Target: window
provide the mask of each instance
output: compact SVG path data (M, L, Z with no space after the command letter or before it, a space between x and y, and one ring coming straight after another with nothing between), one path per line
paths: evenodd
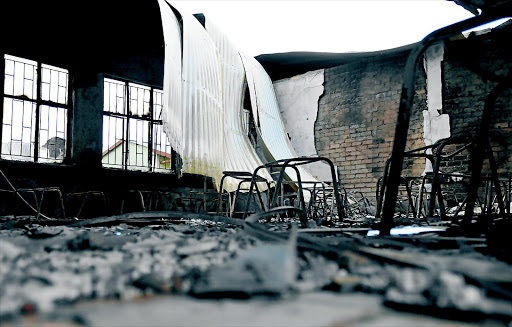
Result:
M168 172L172 170L174 157L172 149L163 130L162 119L162 103L163 91L147 86L113 79L105 78L104 83L103 141L103 153L102 162L104 167L108 167L135 170Z
M0 158L4 159L40 162L62 162L66 156L66 144L69 102L68 86L69 74L67 70L26 59L4 55L4 74L3 109L0 113L2 117L1 146Z

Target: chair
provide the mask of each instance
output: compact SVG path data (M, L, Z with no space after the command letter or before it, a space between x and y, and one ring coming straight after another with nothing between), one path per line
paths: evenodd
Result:
M248 172L236 171L224 171L223 174L220 185L218 199L217 214L223 214L230 217L233 217L242 212L236 212L237 205L240 197L241 192L248 191L250 190L247 188L243 188L243 185L247 183L251 183L254 175ZM224 183L227 177L237 180L237 188L235 192L228 192L224 193ZM247 192L249 198L252 194L257 196L259 206L262 211L266 210L268 206L264 203L261 192L257 186L254 192ZM267 185L267 189L270 190L270 183L264 178L258 175L254 176L255 183L264 183ZM223 210L224 199L224 195L227 195L227 203L226 210Z
M469 192L469 186L464 182L463 178L470 178L469 174L457 172L445 172L441 171L441 166L445 165L447 167L451 160L461 154L463 151L470 150L473 145L476 144L476 140L470 134L460 134L449 138L440 140L433 144L404 152L404 157L414 158L425 158L431 162L432 166L432 172L428 172L423 176L410 177L402 176L399 182L407 191L409 204L415 218L419 218L422 213L423 203L425 193L427 196L427 209L424 215L425 220L434 216L436 205L436 199L438 204L440 218L447 221L447 215L444 200L445 192L443 195L442 185L453 184L457 183L463 185L466 191ZM377 212L376 217L379 218L382 213L382 207L389 169L391 158L386 161L383 177L380 178L377 184ZM487 141L487 145L483 152L487 154L492 172L492 176L488 176L481 178L485 183L489 183L487 189L494 187L500 195L500 185L496 185L497 175L497 171L493 156L492 149ZM414 202L412 192L411 181L420 180L417 199L417 208L414 207ZM488 205L477 197L477 199L480 203L484 212L488 209ZM504 208L502 197L496 199L500 208ZM456 212L454 219L465 203L468 197L466 197ZM446 151L446 148L452 145L457 147L452 151ZM424 152L429 149L433 152L430 154ZM431 185L430 190L426 190L427 184Z

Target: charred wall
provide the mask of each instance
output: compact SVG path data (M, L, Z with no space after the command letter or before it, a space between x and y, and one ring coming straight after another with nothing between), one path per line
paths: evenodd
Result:
M470 35L467 40L448 43L443 68L443 87L444 109L451 119L450 125L453 135L467 134L471 136L477 135L483 115L486 100L490 92L503 80L512 76L512 50L506 45L512 25L509 25L483 35ZM505 177L512 172L512 90L509 88L500 93L491 109L490 141L501 177ZM448 171L468 172L469 153L465 152L456 157L454 161L446 163L444 169ZM483 170L484 174L490 174L489 161L485 160Z
M358 190L375 201L375 185L383 173L385 162L391 154L392 144L395 129L396 115L400 97L403 71L409 51L406 51L383 57L364 58L350 63L325 70L324 93L319 102L319 111L315 128L317 149L320 155L330 158L338 167L341 181L347 190ZM409 137L408 148L423 147L422 130L423 117L422 112L426 106L425 75L422 70L418 78L415 100L415 109L412 116ZM416 160L407 164L406 174L420 175L424 167L424 161Z
M315 127L315 140L318 153L331 159L339 167L340 179L347 190L360 191L371 199L375 200L376 183L383 173L385 163L391 153L405 64L409 50L383 56L363 58L325 70L324 93L320 99L318 117ZM445 53L442 65L443 109L440 114L449 114L451 136L466 134L477 138L487 95L503 80L510 79L512 66L512 54L506 45L512 25L507 24L488 33L460 38L445 44ZM497 99L491 114L490 141L497 164L500 177L506 178L512 169L512 92L509 88L501 92ZM423 110L427 110L426 75L423 66L418 73L413 109L408 136L407 150L424 146L423 135ZM442 163L441 168L443 172L469 173L470 154L466 149ZM424 159L405 159L403 176L420 176L425 166ZM463 145L454 145L446 147L446 154L460 149ZM490 174L489 161L484 160L483 174ZM480 148L476 155L484 154Z

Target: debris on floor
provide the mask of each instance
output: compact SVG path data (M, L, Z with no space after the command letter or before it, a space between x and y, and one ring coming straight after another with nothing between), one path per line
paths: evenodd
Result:
M464 320L469 317L477 321L492 319L504 323L512 321L512 266L488 254L485 238L446 237L446 229L434 227L425 229L398 228L390 237L372 237L372 231L366 228L328 228L319 226L297 230L298 221L276 222L261 224L249 219L239 226L198 219L181 219L142 227L113 222L108 226L76 227L17 224L11 220L0 220L0 321L19 321L27 312L53 315L84 301L112 299L129 302L145 297L159 295L173 296L186 295L199 298L284 298L293 294L323 291L351 294L356 293L373 294L380 297L384 305L402 311L418 312Z

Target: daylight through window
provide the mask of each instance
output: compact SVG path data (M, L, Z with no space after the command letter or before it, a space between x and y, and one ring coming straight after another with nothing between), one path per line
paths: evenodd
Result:
M1 140L1 159L41 162L62 162L66 155L66 146L68 111L69 107L68 94L69 74L67 70L33 61L8 55L4 55L4 81Z
M103 147L102 162L104 167L118 168L135 170L168 172L172 170L173 152L171 147L163 130L162 121L162 91L148 86L113 79L105 78L104 83L103 141Z

